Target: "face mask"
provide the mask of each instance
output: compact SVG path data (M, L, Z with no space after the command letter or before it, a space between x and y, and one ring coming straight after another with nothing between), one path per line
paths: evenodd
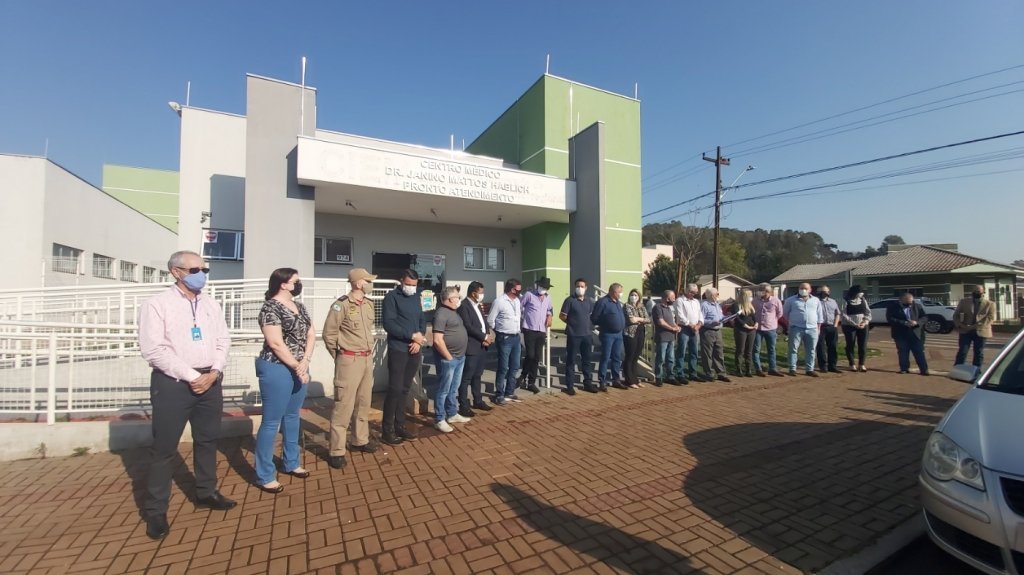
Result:
M519 297L520 293L521 293L521 289L514 289L511 293L512 296L515 297Z
M904 303L902 304L904 308L908 308L911 307L912 303Z
M830 297L830 293L828 292L820 292L820 294L819 294L821 299L826 299Z
M798 292L800 297L807 297L809 293L809 290L805 289L799 289L799 291Z
M417 286L413 285L412 286L403 284L402 289L403 293L407 296L412 296L416 294Z
M205 287L207 279L207 275L201 271L194 274L185 275L182 279L185 286L191 291L198 294Z
M479 303L482 302L484 298L484 294L482 292L477 294L472 298L475 302Z
M548 293L547 289L541 288L538 291L539 294L542 295L542 296L547 294Z
M982 295L982 294L975 292L976 293L972 293L972 297L975 299L981 299Z
M586 287L576 287L575 290L575 294L578 296L584 296L586 291Z
M631 296L629 298L630 303L634 304L638 302L639 301L639 297L635 295Z
M297 283L293 284L293 288L291 292L294 298L295 297L299 296L302 292L303 284L300 282L295 282Z
M695 292L690 292L688 295L689 298L694 299L698 297L698 294Z
M864 293L862 292L860 292L855 296L859 299L860 299L864 297Z

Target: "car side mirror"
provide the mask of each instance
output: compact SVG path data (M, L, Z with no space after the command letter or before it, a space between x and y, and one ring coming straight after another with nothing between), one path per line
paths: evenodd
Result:
M948 374L948 378L967 383L974 383L979 374L980 371L978 367L970 364L958 364L953 367Z

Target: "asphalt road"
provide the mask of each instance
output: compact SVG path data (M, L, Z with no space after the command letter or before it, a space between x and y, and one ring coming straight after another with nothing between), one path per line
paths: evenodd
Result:
M976 570L940 549L926 536L922 536L867 573L866 575L982 575L981 571Z

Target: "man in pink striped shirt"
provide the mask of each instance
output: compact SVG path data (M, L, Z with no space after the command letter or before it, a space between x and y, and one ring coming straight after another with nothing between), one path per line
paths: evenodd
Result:
M166 517L171 489L171 482L180 439L186 423L191 423L194 446L194 473L196 481L196 506L227 511L237 504L216 491L216 442L220 434L223 401L221 383L223 370L227 362L230 338L221 308L214 299L201 295L209 271L200 255L189 251L178 251L169 258L168 269L177 282L170 288L143 302L138 317L139 343L142 356L153 369L151 377L152 430L153 434L152 457L142 511L147 527L147 535L154 539L164 538L169 529Z

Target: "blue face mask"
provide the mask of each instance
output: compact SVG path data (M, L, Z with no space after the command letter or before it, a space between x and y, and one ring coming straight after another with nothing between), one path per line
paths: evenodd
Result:
M207 281L207 274L201 271L194 274L190 274L185 276L182 281L187 288L196 293L200 293L205 286Z

